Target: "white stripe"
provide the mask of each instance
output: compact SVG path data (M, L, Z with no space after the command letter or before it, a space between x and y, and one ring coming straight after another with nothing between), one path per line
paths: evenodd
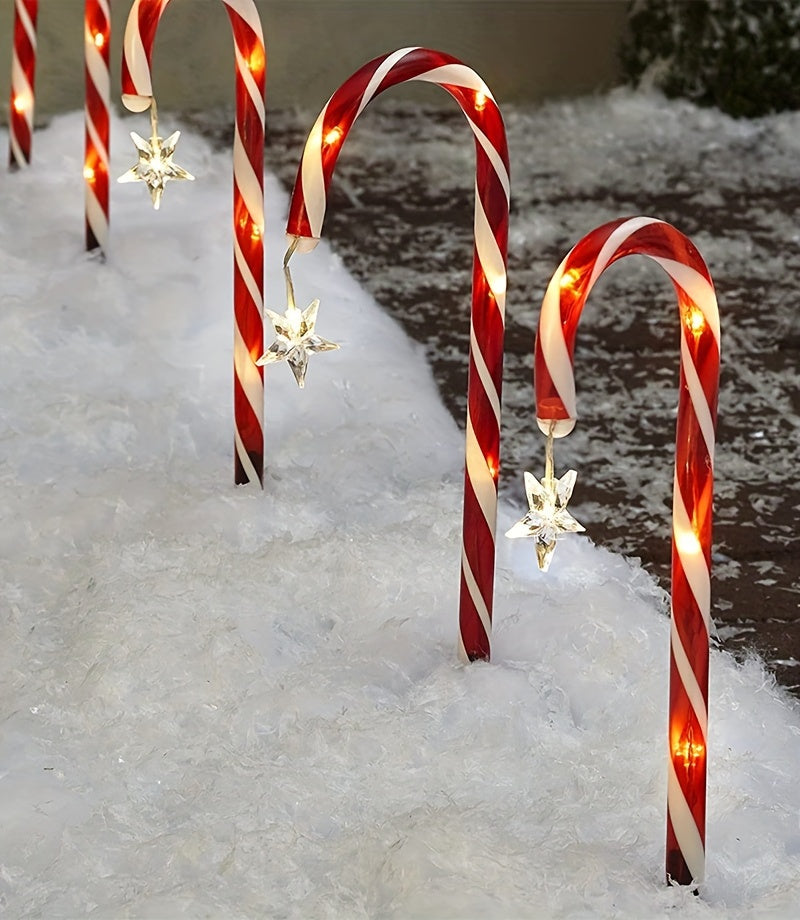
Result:
M702 312L712 332L719 347L721 337L718 305L713 287L703 275L691 267L670 259L651 257L664 268L671 277L686 293Z
M363 95L354 119L358 117L373 97L379 86L388 73L399 61L410 53L417 50L417 46L413 46L400 49L388 55L384 61L379 65L365 88Z
M107 247L109 226L107 218L92 189L87 182L85 192L85 213L86 219L91 229L101 248L105 251Z
M715 432L711 412L686 339L688 333L682 327L681 338L681 359L692 406L702 433L713 471L715 448Z
M487 155L493 167L504 190L507 201L510 201L510 178L505 165L499 153L486 136L475 124L472 119L468 117L469 124L476 138Z
M263 296L258 287L241 249L238 240L234 233L234 254L236 263L250 295L260 314L263 312Z
M476 187L475 192L474 225L474 241L480 263L492 293L497 298L503 298L502 303L497 303L501 310L501 314L504 318L505 295L507 283L505 261L490 226Z
M106 19L106 21L110 23L111 15L108 0L96 0L97 4L100 8Z
M671 752L668 757L668 810L679 848L694 881L698 883L703 881L705 865L705 854L702 840L676 774Z
M462 544L462 570L467 588L487 637L487 639L491 637L491 623L487 607L481 594L467 558L465 549ZM467 658L466 651L463 656Z
M482 79L475 71L463 64L447 64L433 69L413 78L415 80L440 84L447 84L460 86L483 94L489 99L495 100L488 87Z
M264 397L263 382L258 369L254 362L244 341L237 324L234 321L234 367L235 373L246 395L248 401L259 423L259 427L263 430Z
M596 281L623 242L632 234L643 227L651 224L664 222L654 218L639 216L626 221L613 231L601 248L595 260L592 272L586 289L585 298L587 297Z
M246 59L239 50L238 46L234 44L234 49L237 68L258 115L263 129L265 121L265 102Z
M490 403L499 429L501 421L501 409L499 396L477 341L472 324L470 324L470 347L475 366L482 385Z
M560 307L561 282L566 264L571 254L571 250L556 271L549 284L542 304L538 329L539 341L543 357L554 386L570 419L577 419L576 395L573 369L563 332Z
M245 474L251 483L259 483L259 478L251 460L244 446L238 430L234 425L235 449L242 466Z
M247 24L257 36L263 45L263 34L261 22L258 12L253 0L222 0L225 4L236 12Z
M680 490L676 471L673 487L673 530L675 547L683 567L686 578L704 621L706 632L710 632L710 574L703 553L698 549L695 553L682 550L681 534L690 534L696 537Z
M15 7L17 13L35 53L37 48L37 37L36 30L26 8L20 0L16 0Z
M234 179L250 216L263 235L264 225L264 201L263 188L246 152L236 124L235 129L233 151L233 157Z
M307 138L301 162L301 183L303 198L312 236L316 238L320 237L326 209L326 199L323 168L322 167L322 131L324 119L329 103L325 104Z
M496 485L476 437L471 419L468 411L467 416L466 445L466 464L467 474L486 522L492 535L495 533L496 525L497 494Z
M677 669L683 686L702 731L704 740L707 736L707 730L708 720L706 704L700 687L679 636L673 615L671 619L671 646Z

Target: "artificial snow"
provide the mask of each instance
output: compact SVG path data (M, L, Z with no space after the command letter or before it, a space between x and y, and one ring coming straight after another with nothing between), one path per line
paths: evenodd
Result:
M711 652L707 878L698 896L664 885L668 624L665 595L638 565L574 535L562 540L548 574L536 571L532 543L499 539L493 662L464 666L456 658L463 441L440 401L421 352L354 282L326 245L291 261L299 307L320 296L318 332L344 345L341 351L312 357L305 391L298 390L287 366L266 369L266 487L233 487L231 159L185 131L176 157L199 181L170 184L157 214L144 186L113 187L111 251L105 263L83 252L82 116L71 113L35 135L33 167L0 179L0 482L2 487L0 665L0 907L11 917L533 917L760 917L793 917L800 909L800 714L758 663ZM282 312L285 196L267 174L267 305ZM141 119L113 120L112 175L119 175L135 160L125 130L142 129ZM499 535L523 510L501 505Z

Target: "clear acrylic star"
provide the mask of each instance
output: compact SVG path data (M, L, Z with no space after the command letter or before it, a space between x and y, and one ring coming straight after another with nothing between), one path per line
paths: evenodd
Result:
M576 470L570 470L559 479L546 476L540 480L528 472L524 473L525 488L529 506L529 510L524 518L507 531L506 536L512 538L534 537L538 565L543 572L548 570L553 554L558 535L562 533L583 532L585 529L566 509L574 487L577 475Z
M303 388L310 354L339 349L339 345L323 338L314 332L320 300L316 298L303 312L291 303L282 316L269 310L265 310L275 329L276 339L255 363L261 366L286 360L290 366L299 387Z
M148 186L154 208L158 211L166 183L170 180L191 180L195 178L183 168L172 161L176 145L180 136L180 131L176 131L165 140L159 137L154 126L150 140L145 139L135 132L131 132L130 135L137 149L139 158L138 163L117 179L119 183L142 181Z

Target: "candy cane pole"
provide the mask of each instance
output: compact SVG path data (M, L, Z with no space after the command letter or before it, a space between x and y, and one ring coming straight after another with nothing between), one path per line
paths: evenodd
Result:
M85 102L85 156L84 161L86 250L107 249L109 219L110 78L109 73L110 33L110 12L108 0L86 0L84 14Z
M264 99L266 59L261 22L253 0L223 0L232 26L236 64L236 112L233 154L234 188L233 218L234 234L234 397L235 483L262 482L263 470L263 369L255 363L263 351L263 241L264 219L263 188L263 157L265 112ZM122 70L123 102L130 111L147 111L153 99L151 72L152 51L159 20L170 0L135 0L129 14L124 39Z
M9 168L15 170L30 163L31 155L34 106L34 87L37 39L36 32L38 9L38 0L15 0L14 13L11 89L9 129Z
M611 222L585 236L566 257L550 282L541 310L535 353L535 382L538 424L545 434L553 423L555 437L563 437L573 429L577 416L573 361L577 325L586 300L599 275L614 262L629 254L647 255L666 270L676 290L681 323L680 380L673 498L671 619L666 873L669 881L679 884L695 884L703 880L705 859L706 780L713 465L719 372L720 327L716 298L708 268L690 240L670 225L645 216Z
M327 192L339 153L352 124L372 98L391 86L415 80L437 84L456 98L475 136L476 170L475 229L468 393L460 607L461 655L471 660L489 658L493 597L497 489L506 278L506 261L509 203L509 174L505 131L500 112L486 84L475 72L450 55L420 48L406 48L375 59L356 72L335 92L319 115L306 143L290 205L287 234L301 252L312 250L320 237L327 201Z

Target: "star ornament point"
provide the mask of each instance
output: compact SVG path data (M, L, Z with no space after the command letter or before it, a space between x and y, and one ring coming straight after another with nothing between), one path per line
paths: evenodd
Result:
M321 352L339 349L339 345L321 337L315 332L315 328L320 301L316 298L303 312L291 303L282 316L270 310L265 311L273 325L276 337L265 353L255 363L260 366L287 361L300 388L304 387L306 374L310 355Z
M558 479L547 476L540 480L528 472L524 473L525 488L530 510L522 519L506 532L506 536L512 538L534 537L538 567L543 571L548 570L556 545L557 537L562 533L584 532L585 528L566 510L577 478L577 471L570 470Z
M134 132L129 133L138 152L138 162L116 180L120 183L143 181L149 189L154 209L158 210L166 183L171 180L194 180L194 176L172 160L181 131L176 131L164 140L154 130L149 140Z

